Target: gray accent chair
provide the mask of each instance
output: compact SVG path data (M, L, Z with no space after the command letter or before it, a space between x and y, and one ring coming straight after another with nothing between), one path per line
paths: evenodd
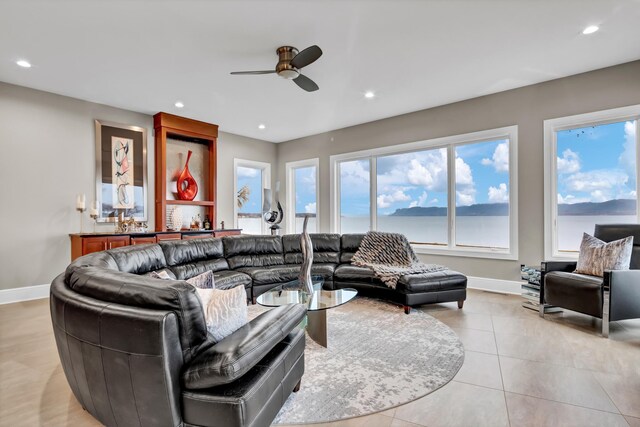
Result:
M604 271L604 278L574 273L577 262L553 261L544 262L542 268L540 317L544 317L544 308L548 305L556 306L596 317L602 319L602 337L609 337L609 322L629 319L640 318L640 224L608 224L595 226L594 236L599 239L608 242L632 236L634 240L630 266L630 270Z

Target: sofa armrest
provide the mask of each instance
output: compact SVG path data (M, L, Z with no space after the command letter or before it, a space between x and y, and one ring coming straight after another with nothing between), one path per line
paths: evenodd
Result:
M622 320L627 319L640 318L640 270L617 270L613 271L605 271L603 284L604 290L610 292L610 321Z
M196 356L184 371L182 378L186 389L203 389L230 383L241 377L251 369L267 355L277 343L281 342L303 319L307 311L306 307L300 304L291 304L277 307L259 316L244 326L214 345L203 350Z
M545 261L541 263L541 269L543 273L546 273L554 271L572 272L576 269L577 263L576 261Z

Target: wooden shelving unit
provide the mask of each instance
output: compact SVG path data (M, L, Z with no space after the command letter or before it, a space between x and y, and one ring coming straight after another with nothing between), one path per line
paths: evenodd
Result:
M205 212L210 218L215 229L216 219L216 203L217 147L218 125L207 123L161 112L154 115L155 145L155 225L156 231L167 231L166 217L167 206L174 205L199 206L205 208ZM206 189L204 195L204 200L195 200L191 201L167 199L167 142L169 138L188 141L206 145L208 150L208 161L209 167L208 182L198 184Z

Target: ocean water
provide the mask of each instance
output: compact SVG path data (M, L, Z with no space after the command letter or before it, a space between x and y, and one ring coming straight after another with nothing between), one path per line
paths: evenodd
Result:
M509 238L508 216L466 216L456 218L457 230L456 243L460 245L501 248L508 248ZM413 242L440 244L446 245L448 225L446 217L440 217L378 216L378 230L401 233L405 235ZM558 235L559 249L565 251L578 251L583 232L593 233L595 224L620 223L637 223L636 216L558 216ZM340 233L364 233L369 230L369 216L342 216ZM245 234L261 234L261 218L239 218L238 224ZM309 232L316 232L316 218L311 218L309 224ZM302 218L296 218L296 227L298 231L302 228Z

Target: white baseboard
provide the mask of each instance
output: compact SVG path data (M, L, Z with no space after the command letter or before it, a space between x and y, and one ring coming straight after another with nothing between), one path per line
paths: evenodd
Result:
M467 286L468 288L500 293L515 294L521 294L521 281L515 281L469 276Z
M42 285L30 286L19 288L0 290L0 305L37 299L47 298L49 295L50 284L44 284Z

